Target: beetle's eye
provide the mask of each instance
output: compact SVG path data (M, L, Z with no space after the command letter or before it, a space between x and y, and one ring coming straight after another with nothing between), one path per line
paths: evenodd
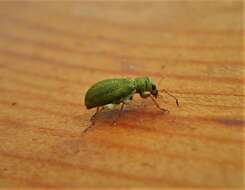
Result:
M154 85L152 85L152 90L156 90L156 86Z

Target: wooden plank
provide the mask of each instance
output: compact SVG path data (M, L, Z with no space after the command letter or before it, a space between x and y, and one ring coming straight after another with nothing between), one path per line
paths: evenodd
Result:
M0 187L149 187L242 187L244 175L243 165L244 93L243 30L242 1L208 2L169 2L164 2L126 3L108 2L92 3L82 2L20 2L1 2L0 10L0 78L1 82L0 115ZM95 110L86 110L83 100L86 90L94 83L105 78L122 77L135 77L144 75L151 76L157 81L163 78L160 88L165 88L179 98L181 107L177 107L171 98L163 94L163 98L158 100L161 105L170 110L170 114L163 114L156 109L150 100L143 100L136 96L131 104L127 106L115 127L111 124L118 110L101 112L97 117L95 126L86 133L81 133L89 123L89 119Z

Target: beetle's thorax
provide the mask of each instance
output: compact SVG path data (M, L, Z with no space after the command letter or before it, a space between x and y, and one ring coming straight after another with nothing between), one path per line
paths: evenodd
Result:
M150 86L151 82L151 79L148 77L137 77L139 78L135 78L135 84L136 92L138 93L142 93L147 91L151 91L151 84Z

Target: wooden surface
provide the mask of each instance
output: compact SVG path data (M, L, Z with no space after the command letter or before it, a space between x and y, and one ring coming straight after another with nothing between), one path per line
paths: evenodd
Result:
M174 187L242 187L244 174L243 166L244 86L242 47L243 30L242 25L242 3L237 1L211 2L181 2L146 3L47 3L0 3L0 94L0 187ZM98 117L96 125L87 133L81 133L88 124L89 119L95 110L86 110L83 100L86 90L94 83L105 78L120 77L134 77L144 75L151 76L157 81L163 76L161 87L166 89L179 98L181 107L177 108L174 101L166 95L158 100L161 105L170 110L170 114L163 114L155 108L150 100L142 100L137 95L131 105L127 106L115 128L111 123L119 110L102 112Z

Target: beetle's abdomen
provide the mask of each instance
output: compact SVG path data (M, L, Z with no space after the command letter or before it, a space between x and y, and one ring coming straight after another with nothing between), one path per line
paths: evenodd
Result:
M108 79L99 82L93 85L87 92L85 96L85 104L88 109L95 107L101 106L112 103L119 103L122 98L126 97L130 94L135 90L135 87L134 80L130 79Z

